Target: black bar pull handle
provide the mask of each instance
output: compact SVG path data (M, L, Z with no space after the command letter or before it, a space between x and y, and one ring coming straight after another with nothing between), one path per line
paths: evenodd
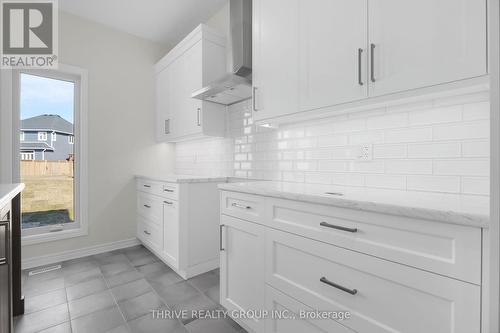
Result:
M357 289L350 289L335 283L329 280L325 277L321 277L320 279L320 283L321 282L328 285L343 291L352 295L354 295L358 293Z
M335 229L348 232L355 233L359 230L356 228L351 228L340 226L335 225L327 223L328 222L321 222L320 224L321 226Z

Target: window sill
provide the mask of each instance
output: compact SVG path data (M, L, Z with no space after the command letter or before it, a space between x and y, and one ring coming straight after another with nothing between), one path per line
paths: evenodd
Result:
M21 236L21 242L22 246L32 245L37 244L67 239L71 238L80 237L88 235L88 231L84 228L79 228L77 229L72 229L55 232L52 232L34 235L26 236Z

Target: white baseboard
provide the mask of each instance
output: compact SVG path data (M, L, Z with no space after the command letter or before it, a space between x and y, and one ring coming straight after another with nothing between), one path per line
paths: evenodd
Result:
M139 245L140 243L137 238L128 239L99 245L89 247L66 251L52 254L34 257L32 258L22 259L22 269L28 269L40 266L53 264L68 260L74 259L106 252Z

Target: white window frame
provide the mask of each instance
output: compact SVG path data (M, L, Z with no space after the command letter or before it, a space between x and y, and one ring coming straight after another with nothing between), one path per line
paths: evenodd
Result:
M57 140L57 134L56 132L52 132L51 135L51 142L56 142Z
M20 74L36 75L59 80L75 82L75 98L74 132L76 138L74 144L74 154L79 157L75 160L74 186L74 200L75 222L63 224L61 231L51 232L54 226L47 226L22 230L22 245L29 245L88 235L88 148L87 144L88 132L87 112L88 98L88 70L60 63L57 70L12 70L12 117L13 129L20 130ZM14 153L12 173L14 182L20 182L20 153ZM19 134L13 138L13 152L20 152Z
M25 139L25 133L26 132L22 131L20 133L20 140L22 143Z
M69 135L68 138L68 143L72 145L74 144L74 137L73 135Z
M46 142L47 140L47 132L39 132L37 133L38 135L38 141L42 141Z

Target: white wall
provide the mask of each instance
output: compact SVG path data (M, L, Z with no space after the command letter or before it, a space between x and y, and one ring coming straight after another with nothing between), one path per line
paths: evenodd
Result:
M23 259L102 244L135 237L135 206L134 175L138 173L152 175L173 172L173 146L166 144L157 144L154 140L154 106L152 66L166 51L162 46L106 27L63 12L59 17L59 36L60 62L88 69L89 85L88 115L89 177L89 236L23 247Z

